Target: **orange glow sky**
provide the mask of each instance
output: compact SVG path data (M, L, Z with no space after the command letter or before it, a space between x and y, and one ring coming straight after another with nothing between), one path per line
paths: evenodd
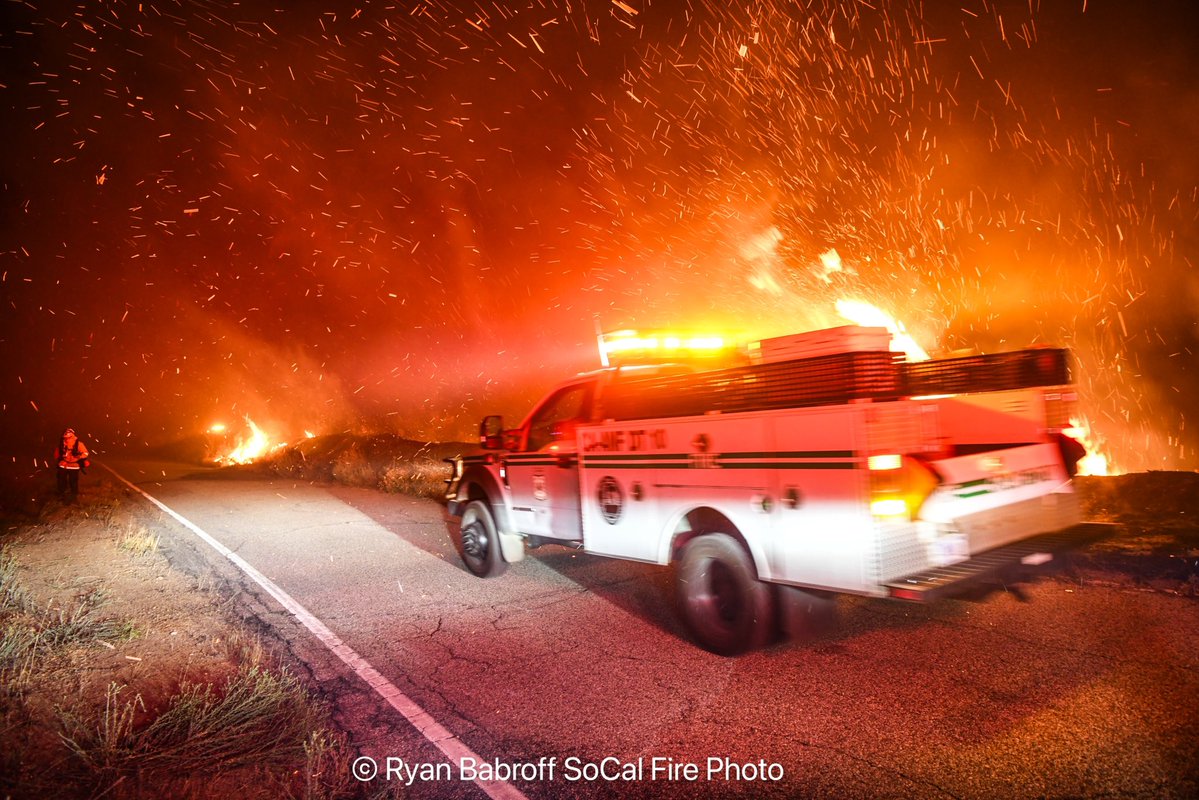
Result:
M487 410L518 417L549 382L595 364L594 325L719 326L762 337L836 323L837 298L862 298L892 311L929 349L987 351L1045 342L1075 348L1087 415L1125 469L1196 467L1197 254L1199 87L1190 4L976 2L941 4L823 2L723 4L543 0L532 4L429 2L419 6L183 1L171 3L13 4L0 46L6 124L0 406L5 455L38 447L71 423L102 447L172 440L248 414L285 437L305 429L385 430L429 438L464 438ZM842 269L830 271L820 256L836 249Z

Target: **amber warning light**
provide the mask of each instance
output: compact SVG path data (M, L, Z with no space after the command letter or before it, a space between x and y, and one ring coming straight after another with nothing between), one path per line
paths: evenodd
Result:
M737 342L726 335L676 332L641 332L633 330L621 330L599 334L599 347L601 363L605 366L626 363L646 363L701 359L714 360L731 356L737 350Z

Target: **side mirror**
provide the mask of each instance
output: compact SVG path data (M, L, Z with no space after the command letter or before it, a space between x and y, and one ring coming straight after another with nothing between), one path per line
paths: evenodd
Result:
M479 442L482 448L488 450L494 450L505 449L505 434L502 417L498 415L489 415L482 420L479 427Z

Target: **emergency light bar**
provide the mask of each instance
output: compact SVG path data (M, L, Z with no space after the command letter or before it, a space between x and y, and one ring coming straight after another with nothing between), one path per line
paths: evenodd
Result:
M599 334L599 345L601 361L604 365L614 362L625 364L663 362L700 359L710 360L731 355L736 349L736 342L720 335L677 332L641 332L633 330L622 330Z

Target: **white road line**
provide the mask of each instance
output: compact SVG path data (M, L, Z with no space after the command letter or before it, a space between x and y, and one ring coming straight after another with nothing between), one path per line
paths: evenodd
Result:
M192 532L229 560L273 597L335 655L362 679L383 699L401 714L431 743L447 756L454 765L460 765L463 759L473 759L477 766L486 762L381 674L364 658L342 641L322 622L287 593L238 555L202 529L119 474L106 464L100 464L118 479ZM493 800L528 800L520 790L505 781L475 779L475 783Z

